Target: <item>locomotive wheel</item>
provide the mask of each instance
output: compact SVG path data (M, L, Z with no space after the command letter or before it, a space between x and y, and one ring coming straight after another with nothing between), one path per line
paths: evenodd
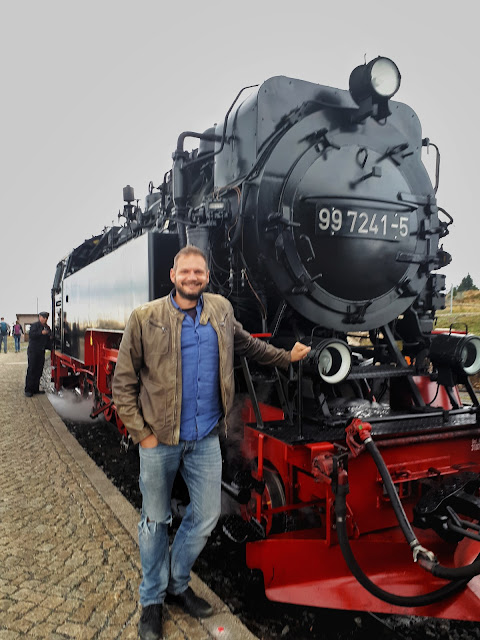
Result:
M262 509L271 509L285 506L286 502L284 487L280 476L277 471L271 468L264 467L263 474L263 479L265 483L265 488L262 495ZM271 515L263 516L261 524L265 527L265 532L267 535L286 531L286 513L280 513ZM256 517L257 493L253 490L250 501L246 505L242 506L242 515L245 520L250 521Z

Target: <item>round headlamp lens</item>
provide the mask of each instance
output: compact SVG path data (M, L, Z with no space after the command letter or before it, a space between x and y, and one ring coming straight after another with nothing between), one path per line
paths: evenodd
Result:
M468 375L476 375L480 370L480 338L476 336L472 336L464 345L461 354L462 365L464 372Z
M378 96L385 98L389 98L396 93L400 85L400 74L396 65L389 58L379 58L373 62L371 69L371 81L372 87Z
M348 344L340 340L332 339L326 339L317 345L313 351L313 358L316 363L319 376L324 381L330 384L336 384L342 381L349 375L352 364L351 352Z

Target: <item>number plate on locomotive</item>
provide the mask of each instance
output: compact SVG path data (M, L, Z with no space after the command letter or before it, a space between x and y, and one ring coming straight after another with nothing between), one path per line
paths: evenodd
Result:
M394 241L400 241L410 235L410 216L405 212L400 213L392 211L388 211L361 209L356 210L329 206L319 206L316 211L315 230L316 235L329 235L352 236Z

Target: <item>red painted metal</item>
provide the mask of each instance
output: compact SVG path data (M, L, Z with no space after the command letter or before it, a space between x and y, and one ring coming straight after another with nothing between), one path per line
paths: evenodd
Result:
M334 609L365 610L381 613L438 617L452 619L479 620L480 614L477 578L472 586L459 594L440 603L419 608L394 606L376 598L360 585L348 570L338 545L328 546L316 536L316 530L272 536L266 540L248 544L246 555L247 565L252 568L261 568L264 576L265 591L268 599L300 605ZM405 596L424 594L443 586L445 581L434 578L413 562L407 543L392 531L387 530L376 534L366 535L350 542L354 554L363 570L376 585L389 592ZM452 550L437 540L428 540L428 546L441 558L450 556Z
M272 515L281 511L301 514L307 507L314 527L269 535L263 540L247 544L246 559L249 567L263 571L266 595L269 599L307 606L441 617L453 619L480 620L480 580L471 581L472 585L456 596L437 604L419 608L393 606L378 599L363 588L350 573L337 542L334 522L334 496L328 476L329 462L335 447L331 442L290 445L250 426L246 426L244 452L254 468L257 464L276 470L285 488L285 505L270 505L258 497L256 517L261 524L271 521ZM356 457L350 456L348 467L350 490L348 497L348 528L352 549L361 567L375 584L387 591L406 596L430 592L446 584L414 564L410 549L400 530L388 496L384 492L382 479L371 457L365 451ZM480 453L475 451L476 433L467 430L461 433L451 433L442 438L426 434L424 440L406 438L376 442L394 482L409 520L413 517L413 508L419 497L421 479L457 473L461 470L480 471ZM451 565L456 546L447 544L432 532L420 530L415 533L422 544L436 553L443 565ZM480 551L480 544L469 540L455 556L457 566L468 564Z
M262 403L259 403L259 407L262 418L264 422L283 421L285 416L283 411L276 407ZM250 398L247 398L242 409L242 418L245 423L256 423L256 418Z
M427 404L434 407L441 407L447 409L452 409L452 406L445 388L434 383L426 376L414 376L413 379L418 387L424 401ZM462 406L462 403L459 392L457 387L454 387L453 392L459 406Z
M122 435L127 436L127 432L115 409L111 394L111 387L114 368L118 355L118 349L111 347L112 343L118 343L122 335L104 331L90 330L85 333L84 356L84 363L57 350L52 352L51 358L52 366L52 380L57 391L64 387L78 386L82 390L87 389L92 392L94 403L92 410L92 418L104 413L106 419L114 423Z

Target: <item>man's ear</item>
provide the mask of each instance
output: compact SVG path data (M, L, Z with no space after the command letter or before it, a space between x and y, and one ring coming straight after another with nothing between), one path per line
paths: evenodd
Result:
M172 283L175 283L175 271L172 267L170 270L170 279Z

